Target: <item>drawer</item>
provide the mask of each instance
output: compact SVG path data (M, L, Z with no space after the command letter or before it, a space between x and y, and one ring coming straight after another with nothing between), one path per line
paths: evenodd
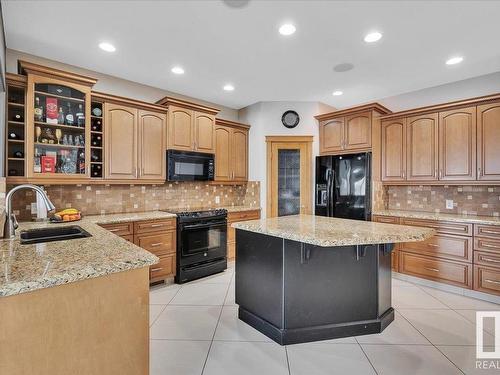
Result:
M500 254L500 239L498 240L491 239L487 238L478 237L474 237L474 250L481 251L493 252L498 253Z
M150 281L155 281L160 280L164 278L174 276L175 274L175 266L176 268L175 259L175 254L160 257L159 263L154 265L150 266Z
M400 218L399 217L383 216L373 215L372 217L372 221L376 222L394 224L399 224L400 220Z
M474 235L477 236L486 237L499 240L500 242L500 226L490 225L474 224Z
M490 253L479 251L474 251L474 264L477 265L483 265L488 267L499 268L500 271L500 253L498 254Z
M161 231L172 230L176 229L176 218L170 219L155 220L143 221L138 221L134 223L134 233L136 234L155 232Z
M227 247L227 255L228 259L234 259L235 257L235 251L236 243L234 242L228 242Z
M120 237L130 242L134 243L134 236L132 235L124 235L120 236Z
M472 263L472 238L468 237L458 236L443 234L438 234L424 241L403 243L401 246L401 250L418 254L454 260Z
M120 236L133 235L134 225L133 221L128 223L123 223L105 224L101 224L100 226L115 234Z
M153 234L143 234L135 235L134 243L138 246L153 253L158 256L170 254L176 252L176 231L169 231L163 233Z
M500 269L488 268L483 266L475 265L474 268L474 290L493 294L500 295Z
M462 263L416 255L400 251L399 254L399 272L431 280L450 284L470 289L472 286L472 264L466 263Z
M260 217L260 210L252 210L248 211L232 212L228 213L228 222L233 222L251 220L259 219Z
M468 236L472 236L472 225L473 224L442 221L418 219L402 218L401 220L401 224L405 225L427 227L435 229L438 233L451 234L461 235Z

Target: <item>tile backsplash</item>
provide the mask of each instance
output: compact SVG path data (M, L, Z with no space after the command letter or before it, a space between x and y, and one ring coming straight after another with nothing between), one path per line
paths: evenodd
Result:
M388 209L447 213L476 215L487 216L499 216L500 212L500 186L386 186L386 204ZM446 209L446 200L453 200L453 209Z
M117 213L125 213L178 208L188 208L230 206L243 206L260 207L260 191L259 182L250 181L245 185L231 186L227 185L214 185L203 182L175 182L158 185L64 185L45 186L46 192L58 210L71 207L77 208L87 215ZM17 217L21 220L28 220L32 218L31 203L36 201L34 192L28 191L18 191L15 196L13 208ZM214 200L219 196L219 204Z

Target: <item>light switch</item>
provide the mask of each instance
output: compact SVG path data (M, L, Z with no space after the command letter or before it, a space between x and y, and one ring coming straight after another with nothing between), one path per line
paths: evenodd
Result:
M447 198L446 203L446 209L452 209L454 208L454 204L453 200L448 200Z

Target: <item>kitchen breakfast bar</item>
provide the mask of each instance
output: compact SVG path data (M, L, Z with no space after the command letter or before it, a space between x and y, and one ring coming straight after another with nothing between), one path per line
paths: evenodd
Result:
M306 215L295 215L234 223L236 234L236 272L235 276L236 302L239 306L240 319L282 345L377 333L382 332L394 319L394 311L391 305L391 252L395 243L421 241L434 235L433 229Z

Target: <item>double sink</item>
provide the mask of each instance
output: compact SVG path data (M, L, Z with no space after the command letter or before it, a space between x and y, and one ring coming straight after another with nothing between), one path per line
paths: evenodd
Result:
M20 232L20 244L33 244L46 242L50 242L74 239L90 237L92 235L79 226L75 225L71 225L69 226L65 226L50 228L46 228L26 230Z

